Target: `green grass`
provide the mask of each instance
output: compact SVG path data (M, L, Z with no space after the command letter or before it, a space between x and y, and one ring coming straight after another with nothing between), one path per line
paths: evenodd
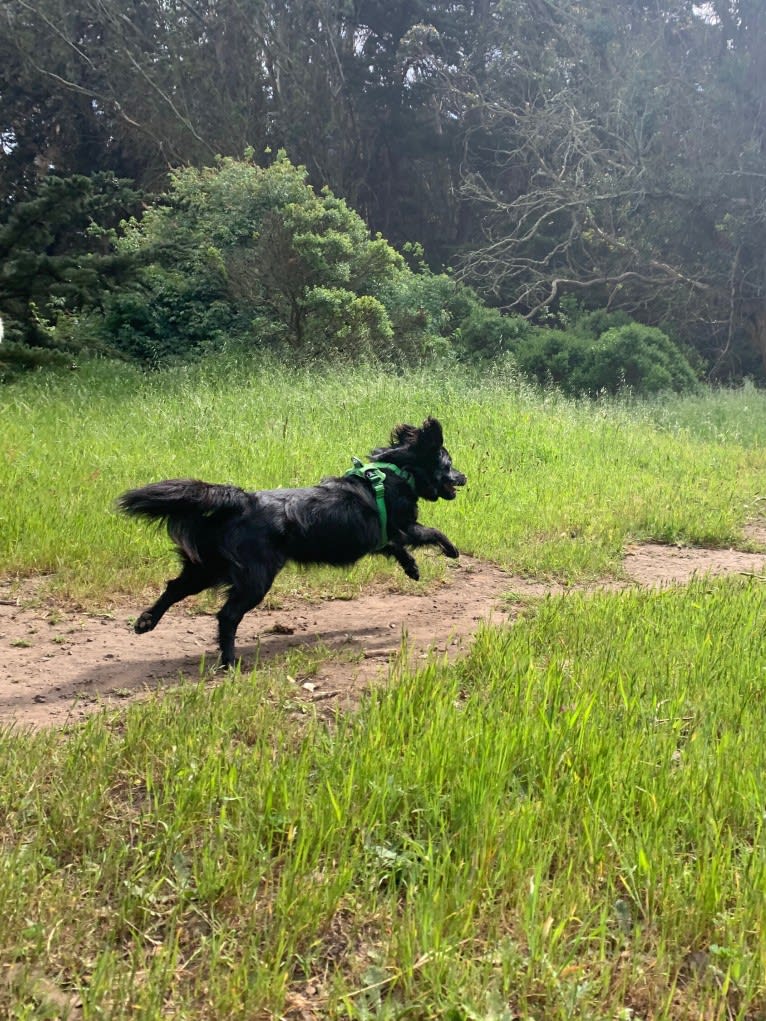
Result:
M552 598L511 630L484 629L468 659L452 668L434 664L416 674L394 673L391 684L333 727L296 713L287 686L273 673L231 678L212 689L196 684L63 736L6 734L0 742L0 901L4 906L0 960L15 963L16 985L0 990L0 1007L11 1017L49 1017L51 989L82 1000L84 1018L250 1018L287 1016L301 1004L322 1018L757 1018L766 1011L764 915L766 892L762 782L766 764L763 724L764 661L761 636L766 590L761 582L695 583L687 589Z
M653 592L629 591L544 599L508 629L483 628L467 658L452 666L436 661L414 674L396 665L389 681L350 715L327 722L296 701L289 677L312 672L322 649L216 683L189 684L65 732L0 731L0 1016L27 1021L73 1016L87 1021L303 1018L473 1021L761 1018L766 1016L766 859L763 803L766 582L750 577ZM728 545L761 510L765 398L751 389L672 401L579 403L529 391L501 372L483 378L465 371L291 373L274 367L212 364L151 377L97 365L69 378L39 377L3 391L0 429L0 574L51 572L53 586L92 605L161 579L172 562L166 538L112 513L113 498L129 485L186 473L255 487L309 483L385 439L395 421L439 415L456 462L471 482L454 503L423 507L423 519L444 528L461 549L537 576L584 579L619 570L619 553L631 537ZM371 557L352 572L285 572L276 591L347 592L394 571Z
M4 389L0 419L0 574L50 576L49 586L90 603L159 583L175 562L165 536L113 513L114 499L125 488L159 478L188 475L255 488L307 484L350 467L350 459L385 441L398 420L420 421L430 412L441 418L455 463L469 475L469 485L453 503L423 506L422 519L443 528L463 551L504 564L512 571L573 581L618 572L623 546L633 538L718 546L740 542L743 521L759 513L766 488L766 466L760 453L766 400L754 391L645 404L575 402L529 390L501 369L486 376L447 367L402 375L371 370L293 371L262 363L235 364L227 360L145 376L128 367L96 365L67 376L45 376ZM367 558L353 572L289 570L275 589L349 595L376 576L406 586L400 571L379 558ZM439 557L426 555L426 580L443 569Z

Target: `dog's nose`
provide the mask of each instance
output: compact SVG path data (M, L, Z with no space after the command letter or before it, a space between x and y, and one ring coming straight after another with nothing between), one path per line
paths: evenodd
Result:
M452 481L454 485L459 486L465 485L467 481L467 477L461 473L457 472L453 474Z

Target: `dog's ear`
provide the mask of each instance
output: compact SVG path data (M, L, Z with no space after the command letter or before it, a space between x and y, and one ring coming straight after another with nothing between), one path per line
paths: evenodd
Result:
M443 431L440 422L436 419L429 416L424 422L422 427L419 431L420 435L419 440L420 444L427 447L437 449L443 445Z
M391 436L391 446L394 447L414 446L417 442L420 431L417 427L407 424L399 424L393 430Z
M440 448L443 444L443 434L440 422L432 417L428 417L420 428L407 424L400 424L392 431L391 442L392 447L406 447L430 450Z

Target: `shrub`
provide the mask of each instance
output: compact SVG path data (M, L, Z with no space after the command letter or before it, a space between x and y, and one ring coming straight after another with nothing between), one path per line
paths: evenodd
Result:
M530 332L516 347L514 354L517 365L521 372L534 381L542 385L554 384L568 393L576 393L582 385L583 370L591 341L575 333L546 328L538 328Z
M173 355L185 355L230 338L261 346L288 347L294 355L320 356L346 349L388 355L400 345L382 294L392 291L408 273L403 258L380 236L373 237L360 217L327 189L317 194L307 183L305 169L292 165L283 153L266 169L246 160L220 159L214 168L186 168L174 174L169 195L128 226L121 246L135 250L151 245L165 254L143 272L140 292L118 295L109 302L106 323L116 345L132 356L151 362ZM412 343L426 342L425 329Z
M155 366L173 356L184 356L210 343L216 344L245 324L237 321L236 310L225 299L213 273L207 276L168 272L152 267L143 273L143 287L115 292L106 303L105 328L114 346L122 353L145 364ZM152 298L147 301L147 290Z
M664 391L684 392L694 390L699 382L687 358L678 346L661 330L634 322L608 330L600 336L588 353L585 379L588 390L614 393L626 386L638 394L654 394Z
M377 292L387 309L399 345L409 351L452 353L463 359L493 359L508 353L521 337L525 337L532 328L522 317L504 315L499 310L486 306L472 289L446 274L434 274L421 264L416 273L407 268L395 275Z
M533 328L523 317L503 314L497 309L484 306L473 293L464 288L458 302L461 314L456 331L456 343L463 355L472 358L493 359L505 355L529 335Z
M416 246L410 246L411 265L380 236L373 236L359 216L326 188L317 194L307 183L305 170L280 153L267 169L248 160L220 159L213 168L186 168L173 175L170 192L127 226L119 247L126 252L156 251L161 254L142 270L139 287L107 298L106 329L115 346L131 357L153 364L173 356L184 357L227 340L289 352L294 357L320 357L347 353L413 362L430 353L456 350L470 356L491 357L504 352L520 332L520 322L485 307L473 291L444 274L433 274L425 265Z
M588 311L578 311L572 315L572 326L579 335L597 338L610 329L630 325L633 321L627 313L622 311L610 311L606 309L596 309Z
M393 347L393 330L384 306L377 298L369 295L355 296L352 292L338 288L315 287L308 292L303 302L306 314L306 324L302 347L307 356L314 353L328 355L349 352L355 356L368 358L374 356L383 358L390 354Z
M5 341L0 350L0 380L35 367L71 364L80 354L103 353L105 345L93 314L107 289L127 286L138 265L130 253L115 253L112 244L114 226L140 198L128 183L105 172L91 175L46 176L28 196L16 202L6 202L0 213L0 310L5 326Z
M684 392L694 390L698 384L695 372L681 349L661 330L633 322L609 328L596 338L580 332L538 329L522 340L514 353L518 367L526 375L540 384L554 384L570 395L606 393L613 394L627 388L639 395L655 394L664 391ZM599 321L593 316L591 323Z

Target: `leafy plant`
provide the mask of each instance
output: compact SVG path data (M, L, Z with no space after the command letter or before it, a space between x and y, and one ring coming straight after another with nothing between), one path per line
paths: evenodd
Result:
M0 311L3 317L5 338L0 350L0 381L24 369L53 364L65 364L84 351L104 351L103 336L87 313L99 307L110 288L123 287L136 269L139 254L128 250L114 251L112 226L139 198L129 184L105 172L90 176L46 177L34 195L13 205L0 226Z
M380 235L372 235L359 215L327 189L316 192L308 184L306 171L279 153L269 167L259 167L250 160L220 159L214 167L184 169L174 174L168 194L127 226L119 248L125 252L157 251L161 255L142 271L139 287L116 294L107 300L106 326L113 343L129 356L154 365L173 355L184 357L227 340L289 352L291 358L319 358L344 354L410 362L432 352L452 350L489 357L507 349L509 337L518 335L520 323L485 307L473 291L444 274L433 274L420 260L411 265Z
M327 189L317 194L308 184L305 169L293 165L282 152L267 169L248 160L220 159L214 167L181 170L174 175L168 196L130 224L121 247L134 250L164 242L165 256L145 269L139 293L120 295L110 304L106 322L117 344L131 354L147 361L173 354L183 355L228 336L258 346L286 345L294 354L318 356L359 348L368 354L386 353L396 345L391 320L378 292L405 271L403 259L381 237L373 237L360 217Z
M677 392L693 391L698 383L695 373L683 352L667 335L657 328L634 323L608 329L589 350L584 372L587 389L593 392L604 391L615 394L621 387L629 387L632 391L645 395L670 390Z
M692 392L699 386L696 375L684 352L661 330L634 322L614 326L595 336L586 332L589 325L598 327L605 320L594 314L589 320L579 322L573 330L536 329L519 343L514 353L519 370L540 384L554 384L569 395L606 393L615 394L626 388L638 395L650 395L665 391Z

